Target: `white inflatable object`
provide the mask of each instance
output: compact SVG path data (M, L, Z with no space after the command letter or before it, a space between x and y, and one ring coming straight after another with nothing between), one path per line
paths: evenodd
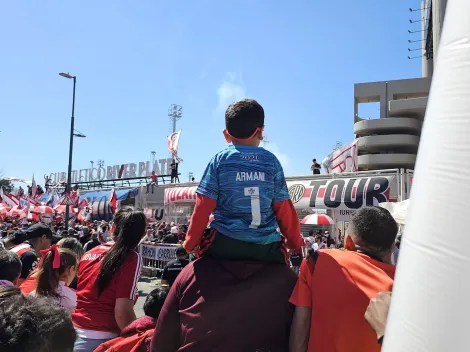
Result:
M388 352L411 351L415 352L470 351L469 329L470 325L470 306L468 299L470 292L470 229L469 225L470 181L470 0L449 0L447 4L445 25L440 44L419 150L407 222L400 249L400 254L390 313L385 336L383 351Z
M405 201L397 202L387 202L379 203L379 206L388 210L397 223L402 226L405 225L407 213L409 205L409 200L403 200Z

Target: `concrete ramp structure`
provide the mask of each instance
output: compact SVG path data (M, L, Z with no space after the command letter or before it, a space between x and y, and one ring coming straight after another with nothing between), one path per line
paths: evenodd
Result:
M427 100L429 93L431 78L426 77L422 78L354 84L354 106L355 110L354 125L354 133L358 141L358 164L359 170L369 170L403 168L408 169L414 169L421 131L427 104ZM380 103L380 118L361 117L358 113L360 103Z

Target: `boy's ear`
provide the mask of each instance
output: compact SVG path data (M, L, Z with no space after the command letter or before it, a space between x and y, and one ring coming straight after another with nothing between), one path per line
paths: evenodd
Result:
M17 277L13 282L14 285L18 287L20 282L19 282L21 274L21 272L20 272Z
M223 132L223 134L227 143L232 143L232 138L226 129L224 129Z
M259 139L262 141L264 138L264 134L263 136L264 130L264 126L262 129L261 127L258 133Z

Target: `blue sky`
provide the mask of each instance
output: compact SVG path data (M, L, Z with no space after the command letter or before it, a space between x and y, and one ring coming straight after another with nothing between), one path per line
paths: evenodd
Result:
M211 156L225 146L223 135L225 108L233 101L245 97L256 98L265 107L267 147L278 155L287 175L308 174L312 158L323 159L331 150L336 141L347 142L353 139L353 83L417 77L421 76L421 60L407 60L409 40L408 29L420 29L419 24L411 25L408 20L420 17L407 11L409 7L419 8L419 1L338 0L333 2L305 0L223 0L53 1L6 1L1 4L0 29L2 36L0 63L0 138L2 145L0 168L4 175L30 179L34 171L38 182L45 173L67 171L72 82L57 75L61 70L77 75L76 110L76 128L88 137L75 140L73 169L85 168L100 158L108 165L150 160L150 150L157 150L157 158L167 157L166 140L170 127L167 111L171 103L183 105L183 119L177 123L182 132L180 148L182 181L191 170L198 180ZM371 107L361 115L377 115L377 107Z

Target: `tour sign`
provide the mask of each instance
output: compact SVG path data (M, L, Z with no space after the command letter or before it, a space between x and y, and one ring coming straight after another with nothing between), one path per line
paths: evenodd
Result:
M134 163L130 163L108 166L103 166L73 170L71 174L71 182L74 183L98 181L123 179L128 178L146 177L151 175L153 171L158 175L167 175L171 174L171 169L170 165L173 160L170 158L156 160L153 164L150 161ZM56 172L49 175L50 180L54 183L61 182L66 182L67 178L67 172Z

